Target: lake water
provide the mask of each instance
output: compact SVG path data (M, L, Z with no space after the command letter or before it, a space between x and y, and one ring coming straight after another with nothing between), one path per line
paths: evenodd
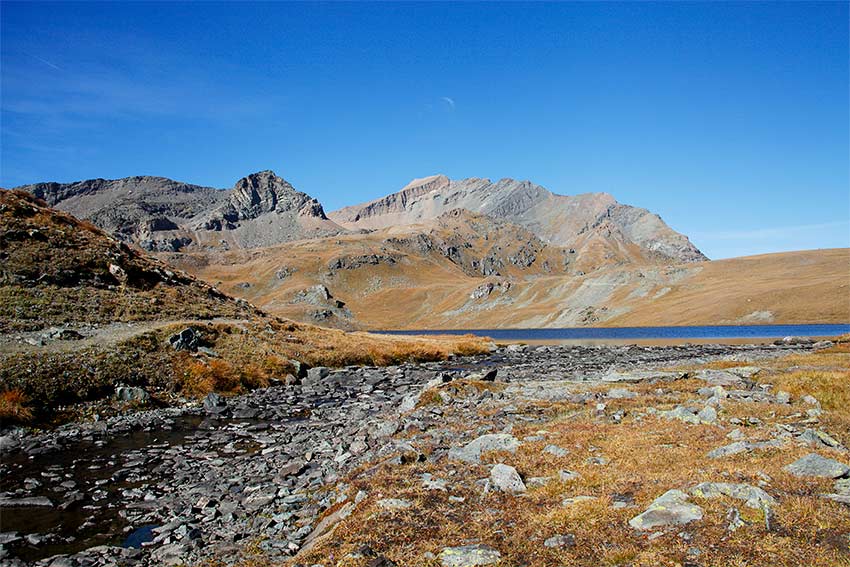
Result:
M568 328L440 330L374 331L387 334L418 334L422 335L469 334L490 337L498 341L613 341L636 340L692 340L745 339L774 339L789 336L812 337L826 337L850 333L850 324L812 324L810 325L749 325L727 326L682 326L660 327L616 327L608 328L590 327Z

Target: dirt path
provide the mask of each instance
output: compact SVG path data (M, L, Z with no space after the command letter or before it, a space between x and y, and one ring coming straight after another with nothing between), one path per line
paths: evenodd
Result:
M239 324L245 322L240 320L217 318L215 319L196 320L186 319L159 321L117 322L95 327L84 326L76 327L71 325L29 332L13 333L0 335L0 354L7 354L23 352L39 352L46 353L69 352L83 349L94 346L106 346L120 342L148 332L176 325L206 324L211 323ZM84 337L81 339L64 340L49 337L52 329L65 329L75 331Z

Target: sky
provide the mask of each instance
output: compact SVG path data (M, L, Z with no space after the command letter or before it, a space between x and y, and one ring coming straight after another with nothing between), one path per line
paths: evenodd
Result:
M713 259L786 250L850 246L850 81L848 77L848 3L592 3L529 4L169 3L48 4L1 2L0 19L0 186L7 188L32 182L157 175L203 185L226 188L253 171L272 169L331 210L395 192L413 178L442 173L452 178L479 177L528 179L560 194L609 192L621 202L651 209Z

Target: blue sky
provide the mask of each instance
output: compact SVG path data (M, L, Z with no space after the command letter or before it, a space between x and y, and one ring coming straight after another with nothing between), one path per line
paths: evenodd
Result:
M714 258L783 250L850 246L850 141L848 137L848 3L794 3L352 4L140 4L2 3L2 110L0 187L40 181L155 175L224 188L251 171L273 169L331 210L394 192L412 178L440 172L453 177L527 178L561 194L606 191L622 202L651 209Z

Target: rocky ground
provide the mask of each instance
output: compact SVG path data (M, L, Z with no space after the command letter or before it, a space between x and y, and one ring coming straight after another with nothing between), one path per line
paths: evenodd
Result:
M814 355L812 345L692 345L661 347L508 346L485 356L395 367L312 368L265 389L230 399L211 394L202 405L143 411L92 422L66 425L46 434L6 429L0 438L0 562L10 566L242 564L367 565L695 565L837 564L848 559L850 468L842 442L846 422L830 420L827 406L844 398L818 400L781 377L810 372L847 372L847 353ZM143 392L121 392L124 398L144 397Z

